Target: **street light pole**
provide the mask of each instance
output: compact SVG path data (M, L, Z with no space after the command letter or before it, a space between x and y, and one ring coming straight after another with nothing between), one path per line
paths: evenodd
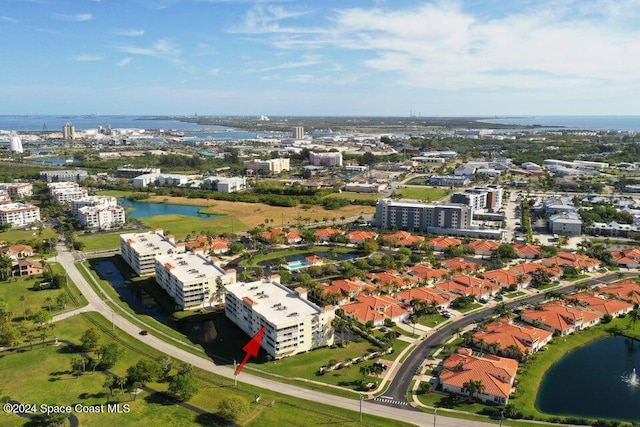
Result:
M360 408L359 406L360 412L360 422L362 422L363 417L362 412L362 408L363 396L364 395L360 394Z
M433 427L436 427L436 420L437 412L438 408L435 408L434 411L433 423Z
M501 416L499 422L499 427L502 427L502 422L504 418L504 411L501 411Z

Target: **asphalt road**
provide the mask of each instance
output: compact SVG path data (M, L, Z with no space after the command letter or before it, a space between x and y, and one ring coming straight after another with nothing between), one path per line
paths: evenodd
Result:
M481 311L470 314L448 324L423 340L403 363L393 379L385 395L391 398L387 404L394 405L393 401L402 402L407 402L406 394L417 369L433 350L443 344L446 340L452 336L457 328L463 328L475 322L484 320L492 316L494 307L491 307ZM541 293L504 304L511 309L523 304L534 304L545 300L545 292ZM580 283L583 284L594 285L617 280L619 274L613 273L599 278L590 279ZM566 294L572 292L577 285L573 284L554 291ZM629 273L626 275L637 275L634 273ZM385 404L383 400L377 403Z
M111 299L104 294L104 300L94 291L76 267L74 254L59 244L57 259L62 265L80 291L89 300L89 305L73 312L94 311L99 312L107 319L111 319L113 325L129 335L131 339L138 340L180 361L227 378L233 378L233 368L229 366L217 365L209 359L195 355L174 346L170 341L169 337L159 338L153 331L148 335L143 336L139 334L140 328L131 322L127 316L111 310L105 301ZM283 383L270 379L252 375L246 370L239 375L237 380L267 390L272 390L279 393L357 412L361 409L363 413L374 415L394 420L399 420L420 426L433 426L433 416L406 406L398 407L380 405L372 401L362 401L336 396L328 393ZM447 417L439 414L437 418L437 427L495 427L493 424Z

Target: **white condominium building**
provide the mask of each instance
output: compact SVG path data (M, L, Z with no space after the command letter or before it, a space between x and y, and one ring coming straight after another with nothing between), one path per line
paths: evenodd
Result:
M138 275L154 274L155 270L155 257L173 253L182 253L186 250L184 246L176 246L175 241L172 235L164 236L162 229L157 230L144 233L130 233L120 235L121 241L121 254L123 258L134 271Z
M33 184L29 183L0 183L0 190L6 190L10 196L15 197L30 197L33 193Z
M211 189L211 190L226 193L241 191L246 189L246 177L229 177L209 176L203 180L203 187Z
M190 252L182 254L172 254L156 256L155 263L156 281L182 309L197 309L214 302L223 302L224 286L236 282L236 273L234 269L226 271L214 263L212 259L202 254L195 254Z
M257 173L274 174L278 174L284 171L290 170L290 158L274 158L276 159L260 160L255 159L253 160L245 161L243 164L244 169L250 169Z
M87 197L88 193L86 189L81 187L77 183L73 182L58 182L47 184L50 194L56 202L60 203L64 203L69 202L73 200L80 199Z
M118 206L116 198L111 196L89 196L78 199L71 200L71 208L74 213L78 215L80 208L87 207L101 208L116 207Z
M9 223L16 227L24 226L36 221L40 221L40 208L33 205L22 203L10 203L8 204L0 205L0 226Z
M87 228L97 228L101 230L105 230L110 229L115 226L123 225L125 222L125 209L120 206L83 206L76 211L81 225Z
M343 158L342 153L338 152L309 152L309 161L311 165L319 166L336 167L341 167L343 163Z
M251 337L265 325L267 329L261 344L267 353L276 359L293 355L320 347L332 345L334 340L334 333L332 322L335 316L335 307L331 306L322 308L307 300L306 289L298 288L294 291L280 284L279 277L275 276L270 279L248 283L238 283L226 286L225 305L225 315Z

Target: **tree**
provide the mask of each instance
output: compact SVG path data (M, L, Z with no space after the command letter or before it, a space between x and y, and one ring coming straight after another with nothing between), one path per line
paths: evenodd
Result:
M141 359L135 365L128 368L127 371L127 382L130 383L138 382L144 385L154 379L160 379L163 371L161 364L153 360L145 359Z
M424 381L419 383L419 388L418 390L420 394L427 394L431 392L432 388L432 384L428 381Z
M366 255L370 255L377 251L379 247L378 243L375 240L371 239L363 242L359 245L359 250L363 252Z
M118 344L114 343L109 343L100 347L96 352L99 358L98 367L102 369L109 369L113 367L124 353L124 351Z
M231 243L231 244L229 247L230 252L235 255L238 254L243 253L245 250L245 246L238 242L233 242L235 243Z
M82 351L87 352L95 350L97 347L100 339L100 335L98 333L94 328L90 328L84 332L80 339Z
M508 308L504 302L499 302L501 303L497 304L493 311L493 313L497 315L499 317L503 317L507 316L510 312L509 308Z
M44 310L40 310L35 314L33 319L34 321L38 326L38 327L42 327L51 320L51 315L49 311Z
M467 391L471 400L474 400L477 395L482 393L485 391L485 387L481 380L469 380L463 384L463 389Z
M68 295L64 292L60 292L56 297L56 303L60 309L65 309L68 301Z
M250 410L249 405L247 401L241 397L236 395L225 396L219 403L218 408L218 415L228 420L233 421L237 421L245 414Z
M1 255L3 256L0 256L0 279L3 280L7 280L11 275L11 271L13 264L13 260L9 257L5 255Z
M105 380L102 386L108 390L108 394L110 397L113 393L113 390L116 386L116 377L114 376L108 375L105 379Z
M517 253L514 247L508 243L504 243L499 246L499 247L497 251L497 255L499 258L508 259L513 259L517 258Z
M169 392L172 396L181 401L186 401L188 400L199 391L199 383L193 375L189 373L180 374L174 375L169 384L168 389Z

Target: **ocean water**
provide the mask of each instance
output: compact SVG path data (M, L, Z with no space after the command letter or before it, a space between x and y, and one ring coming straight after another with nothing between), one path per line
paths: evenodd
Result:
M142 116L96 115L85 116L73 115L64 116L42 115L23 116L17 115L0 115L0 130L19 131L41 131L45 128L50 131L61 131L63 126L68 122L73 124L76 130L80 130L97 129L99 126L106 127L110 124L112 128L131 128L154 130L164 129L163 130L171 129L188 131L209 130L226 130L226 127L209 125L205 126L192 123L182 122L175 120L152 120L146 119Z
M483 122L510 125L539 125L545 128L558 128L585 130L603 130L640 131L640 116L608 116L604 115L582 116L549 116L541 115L539 116L525 116L499 117L481 120Z

